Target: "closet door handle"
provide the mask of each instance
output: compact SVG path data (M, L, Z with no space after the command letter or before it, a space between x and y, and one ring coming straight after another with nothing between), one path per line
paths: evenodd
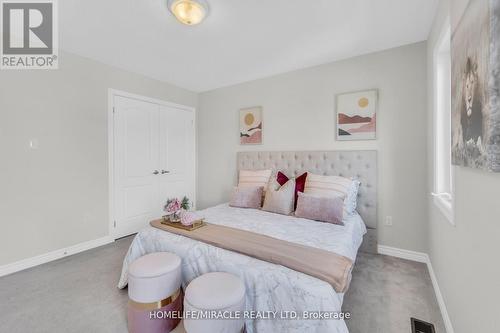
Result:
M161 174L165 174L170 173L170 171L164 170L163 171L162 169Z
M153 173L154 175L158 175L159 173L158 169L157 171L156 169Z

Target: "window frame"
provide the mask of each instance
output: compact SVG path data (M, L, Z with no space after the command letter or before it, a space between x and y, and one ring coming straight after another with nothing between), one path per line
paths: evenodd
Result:
M455 170L449 158L449 173L443 168L441 155L445 151L451 152L451 143L443 148L445 144L441 138L444 124L439 113L443 112L443 103L439 93L442 93L441 70L441 60L446 39L451 39L451 33L450 22L448 18L443 26L434 48L433 53L433 93L434 97L433 106L433 176L433 190L432 194L434 204L441 212L445 216L449 223L455 226L454 209L454 178ZM442 177L449 177L449 191L443 191L442 185L443 183ZM451 93L447 102L449 108L451 122ZM451 59L451 45L449 52ZM451 127L450 129L450 141L451 139ZM449 82L451 83L451 77Z

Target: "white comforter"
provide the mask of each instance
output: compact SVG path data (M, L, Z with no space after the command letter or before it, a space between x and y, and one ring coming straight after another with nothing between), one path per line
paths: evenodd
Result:
M118 287L126 287L128 266L134 260L148 253L163 251L177 253L183 260L182 266L183 284L184 288L193 279L205 273L215 271L225 271L239 276L246 285L246 310L265 311L294 311L300 315L305 311L317 311L340 312L344 294L335 292L331 285L321 280L285 267L219 248L181 236L172 234L149 226L137 234L124 260L122 272ZM224 204L198 212L210 223L228 226L267 235L272 237L334 252L350 258L354 261L366 229L361 217L356 214L345 219L345 226L341 226L270 213L258 210L233 208ZM335 319L325 320L256 319L246 321L246 332L253 333L294 332L298 333L307 332L344 333L348 332L344 321Z

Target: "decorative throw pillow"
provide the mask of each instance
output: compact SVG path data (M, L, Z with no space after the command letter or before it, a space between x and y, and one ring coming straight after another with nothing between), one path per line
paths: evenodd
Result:
M294 216L308 219L341 225L344 225L343 220L344 203L342 197L316 197L316 196L304 193L299 193L298 203Z
M282 186L279 185L275 179L273 184L268 189L264 201L263 210L280 214L288 215L292 213L294 209L295 179L291 179Z
M271 169L266 170L239 170L239 178L238 187L250 187L261 186L264 188L264 192L266 191L268 183L272 173Z
M356 208L357 196L360 183L357 179L353 179L337 176L326 176L309 173L306 180L304 193L313 195L319 197L340 197L344 199L344 209L347 214L353 214Z
M294 207L295 209L297 207L298 193L300 192L304 192L307 175L307 171L301 175L300 176L295 178L295 182ZM280 171L279 171L276 178L277 182L281 185L284 185L289 179L290 178Z
M229 206L233 207L248 208L253 208L258 209L261 207L263 191L263 186L247 186L243 187L235 187L233 190L230 201Z

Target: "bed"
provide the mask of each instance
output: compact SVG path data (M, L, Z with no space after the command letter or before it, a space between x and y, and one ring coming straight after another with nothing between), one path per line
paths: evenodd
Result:
M238 154L238 169L251 168L257 169L270 167L297 175L304 170L317 173L356 176L360 179L365 188L361 187L358 202L358 213L345 217L343 226L324 223L252 209L233 208L223 204L200 211L200 215L205 217L207 222L262 234L283 240L329 251L345 256L354 261L361 246L367 251L371 251L376 238L373 226L376 226L376 195L376 153L372 151L361 152L246 152ZM336 292L330 284L314 277L277 265L154 228L148 227L137 234L124 260L122 272L118 286L122 288L126 287L128 266L134 260L148 253L163 251L174 252L183 259L182 270L184 288L193 279L205 273L215 271L225 271L239 276L245 284L247 292L246 297L247 310L268 312L292 311L298 314L324 311L329 313L341 311L344 294ZM246 332L335 332L344 333L348 332L345 322L339 319L323 320L313 320L267 319L246 320ZM336 165L353 173L337 170Z

